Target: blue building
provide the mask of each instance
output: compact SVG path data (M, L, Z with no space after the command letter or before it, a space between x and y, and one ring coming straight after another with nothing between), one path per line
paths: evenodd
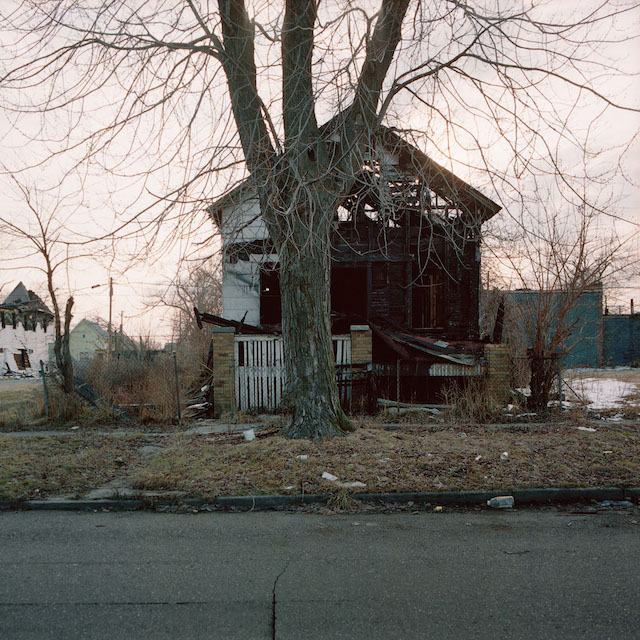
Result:
M599 367L603 361L603 293L601 283L582 293L576 301L571 301L565 291L516 290L506 293L507 322L510 326L510 341L520 340L520 346L524 348L531 346L539 329L543 330L543 337L545 344L550 345L557 330L558 322L562 321L567 329L567 337L554 351L563 352L562 363L564 367Z
M614 315L604 314L603 319L603 365L608 366L623 366L627 365L640 366L640 314L626 314Z

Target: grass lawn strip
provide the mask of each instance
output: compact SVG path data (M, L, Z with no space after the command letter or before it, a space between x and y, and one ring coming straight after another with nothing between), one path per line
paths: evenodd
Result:
M363 481L368 492L398 492L460 490L490 490L506 488L555 487L638 486L640 481L640 433L637 424L632 427L598 426L595 433L580 431L573 426L553 424L524 430L520 426L498 430L480 426L434 430L424 433L418 430L389 432L379 428L362 429L345 437L318 443L287 440L277 435L248 443L220 444L213 438L176 436L166 450L132 475L131 486L141 490L181 490L204 498L225 495L259 495L297 493L322 493L341 490L335 484L322 479L322 472L329 472L344 482ZM505 450L509 455L505 461L499 456ZM298 455L307 455L309 460L298 460Z
M322 442L288 440L276 434L249 442L225 437L175 435L153 440L165 448L152 456L142 456L138 448L150 442L149 436L130 436L79 434L75 437L29 438L0 437L0 498L13 500L65 494L76 498L117 478L123 485L142 491L181 490L198 497L340 492L345 490L321 477L326 470L343 482L364 482L367 488L347 491L395 492L510 489L536 487L640 486L640 424L594 424L595 432L579 431L574 424L553 423L546 425L515 425L497 429L493 425L430 426L428 432L418 427L389 431L370 425L344 437ZM296 458L301 455L309 456L306 461ZM499 455L508 452L506 461Z
M0 498L7 500L20 500L40 498L56 495L67 495L78 498L87 491L114 479L126 469L134 468L141 458L138 452L141 436L78 435L74 437L48 437L16 438L8 436L0 436Z

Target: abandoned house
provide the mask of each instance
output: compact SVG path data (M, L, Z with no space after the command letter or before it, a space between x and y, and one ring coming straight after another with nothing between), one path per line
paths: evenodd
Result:
M445 378L474 375L484 346L479 340L480 248L481 226L502 208L389 129L381 127L352 190L339 207L332 238L331 306L332 334L345 335L353 325L372 328L372 365L377 368L382 387L388 386L386 397L392 397L399 386L402 401L434 401ZM281 323L278 257L261 217L255 188L250 178L208 208L221 234L224 251L222 298L224 317L202 316L208 323L235 328L236 333L263 332L277 334Z
M33 375L38 373L41 359L46 366L49 358L49 344L54 341L53 314L39 297L20 282L0 305L0 365L2 369L0 375L18 373Z

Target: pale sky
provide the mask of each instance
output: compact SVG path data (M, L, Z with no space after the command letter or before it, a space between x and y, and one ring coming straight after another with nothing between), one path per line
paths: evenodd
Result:
M145 303L164 291L177 272L181 255L207 257L215 246L210 239L213 228L200 207L185 221L167 220L149 258L131 263L126 256L140 253L150 239L149 234L111 246L105 245L90 247L90 256L71 262L58 281L58 288L75 292L75 320L98 315L105 319L108 314L108 279L114 277L113 325L118 326L122 310L125 331L133 336L150 335L162 341L172 338L166 312L149 309ZM494 167L509 163L509 139L496 137L464 105L458 104L448 115L458 119L456 136L448 135L431 108L418 101L407 102L402 95L391 106L390 123L399 122L427 136L418 142L423 150L489 196L506 205L503 221L521 215L513 199L516 190L532 190L533 182L526 178L510 184L493 182L489 174L477 169L482 163L477 152L464 150L471 140L461 129L466 126L485 146L484 152ZM82 175L75 172L60 192L76 212L68 227L77 235L96 236L112 230L123 220L141 210L176 179L164 169L146 183L102 172L98 157ZM620 159L620 146L640 130L639 114L607 108L594 126L593 119L603 111L603 103L584 95L571 114L572 134L581 137L590 125L590 151L602 154L589 160L589 171L594 175L612 170ZM610 219L623 237L635 236L631 242L640 260L640 145L637 140L622 156L617 177L592 197L602 205L610 196L616 199L615 218ZM640 107L640 47L638 42L640 14L637 10L616 27L615 34L637 37L633 44L600 43L596 52L609 54L617 66L636 76L625 80L603 72L593 80L597 89L627 103ZM4 148L2 162L9 170L32 163L54 145L35 141L37 122L0 111L0 139ZM19 252L7 253L7 238L0 238L4 259L0 265L0 297L6 296L18 281L39 292L44 290L41 274L30 268L34 261L20 257ZM50 186L72 166L73 159L60 157L22 175L21 180L29 186ZM563 170L569 174L578 170L583 161L577 146L566 139L554 143L552 134L548 137ZM20 221L26 219L26 209L6 179L0 179L3 187L0 206L6 214ZM556 114L546 113L557 122L567 115L572 94L555 82L546 90L554 93L545 109L557 108ZM154 158L150 147L136 157L136 164L132 168L126 139L117 147L127 171L144 171L146 163L153 167ZM640 309L640 287L637 281L628 281L616 292L612 307L628 310L628 300L633 296ZM565 13L600 3L583 0L579 2L548 3L545 15L551 17L560 5ZM67 126L74 115L48 114L46 124L48 135ZM261 85L265 102L278 101L277 73ZM98 96L85 105L88 119L99 125L102 105ZM209 182L211 197L224 191L229 173L224 173L218 182ZM228 111L225 120L216 121L223 129L222 139L234 143ZM197 129L195 137L205 148L210 132ZM427 45L437 47L442 36L434 31ZM215 100L224 100L224 82L213 94ZM145 125L150 135L157 123L149 121ZM176 132L169 127L163 135L169 140ZM401 58L397 68L401 71L408 63ZM332 61L321 62L327 74ZM269 44L258 42L258 54Z

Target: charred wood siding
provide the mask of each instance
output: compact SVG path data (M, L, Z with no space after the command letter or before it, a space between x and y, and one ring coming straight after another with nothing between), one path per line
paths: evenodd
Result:
M407 279L407 260L401 261L371 262L372 280L370 315L371 320L379 324L383 322L407 327L409 321L407 299L409 292L409 283Z

